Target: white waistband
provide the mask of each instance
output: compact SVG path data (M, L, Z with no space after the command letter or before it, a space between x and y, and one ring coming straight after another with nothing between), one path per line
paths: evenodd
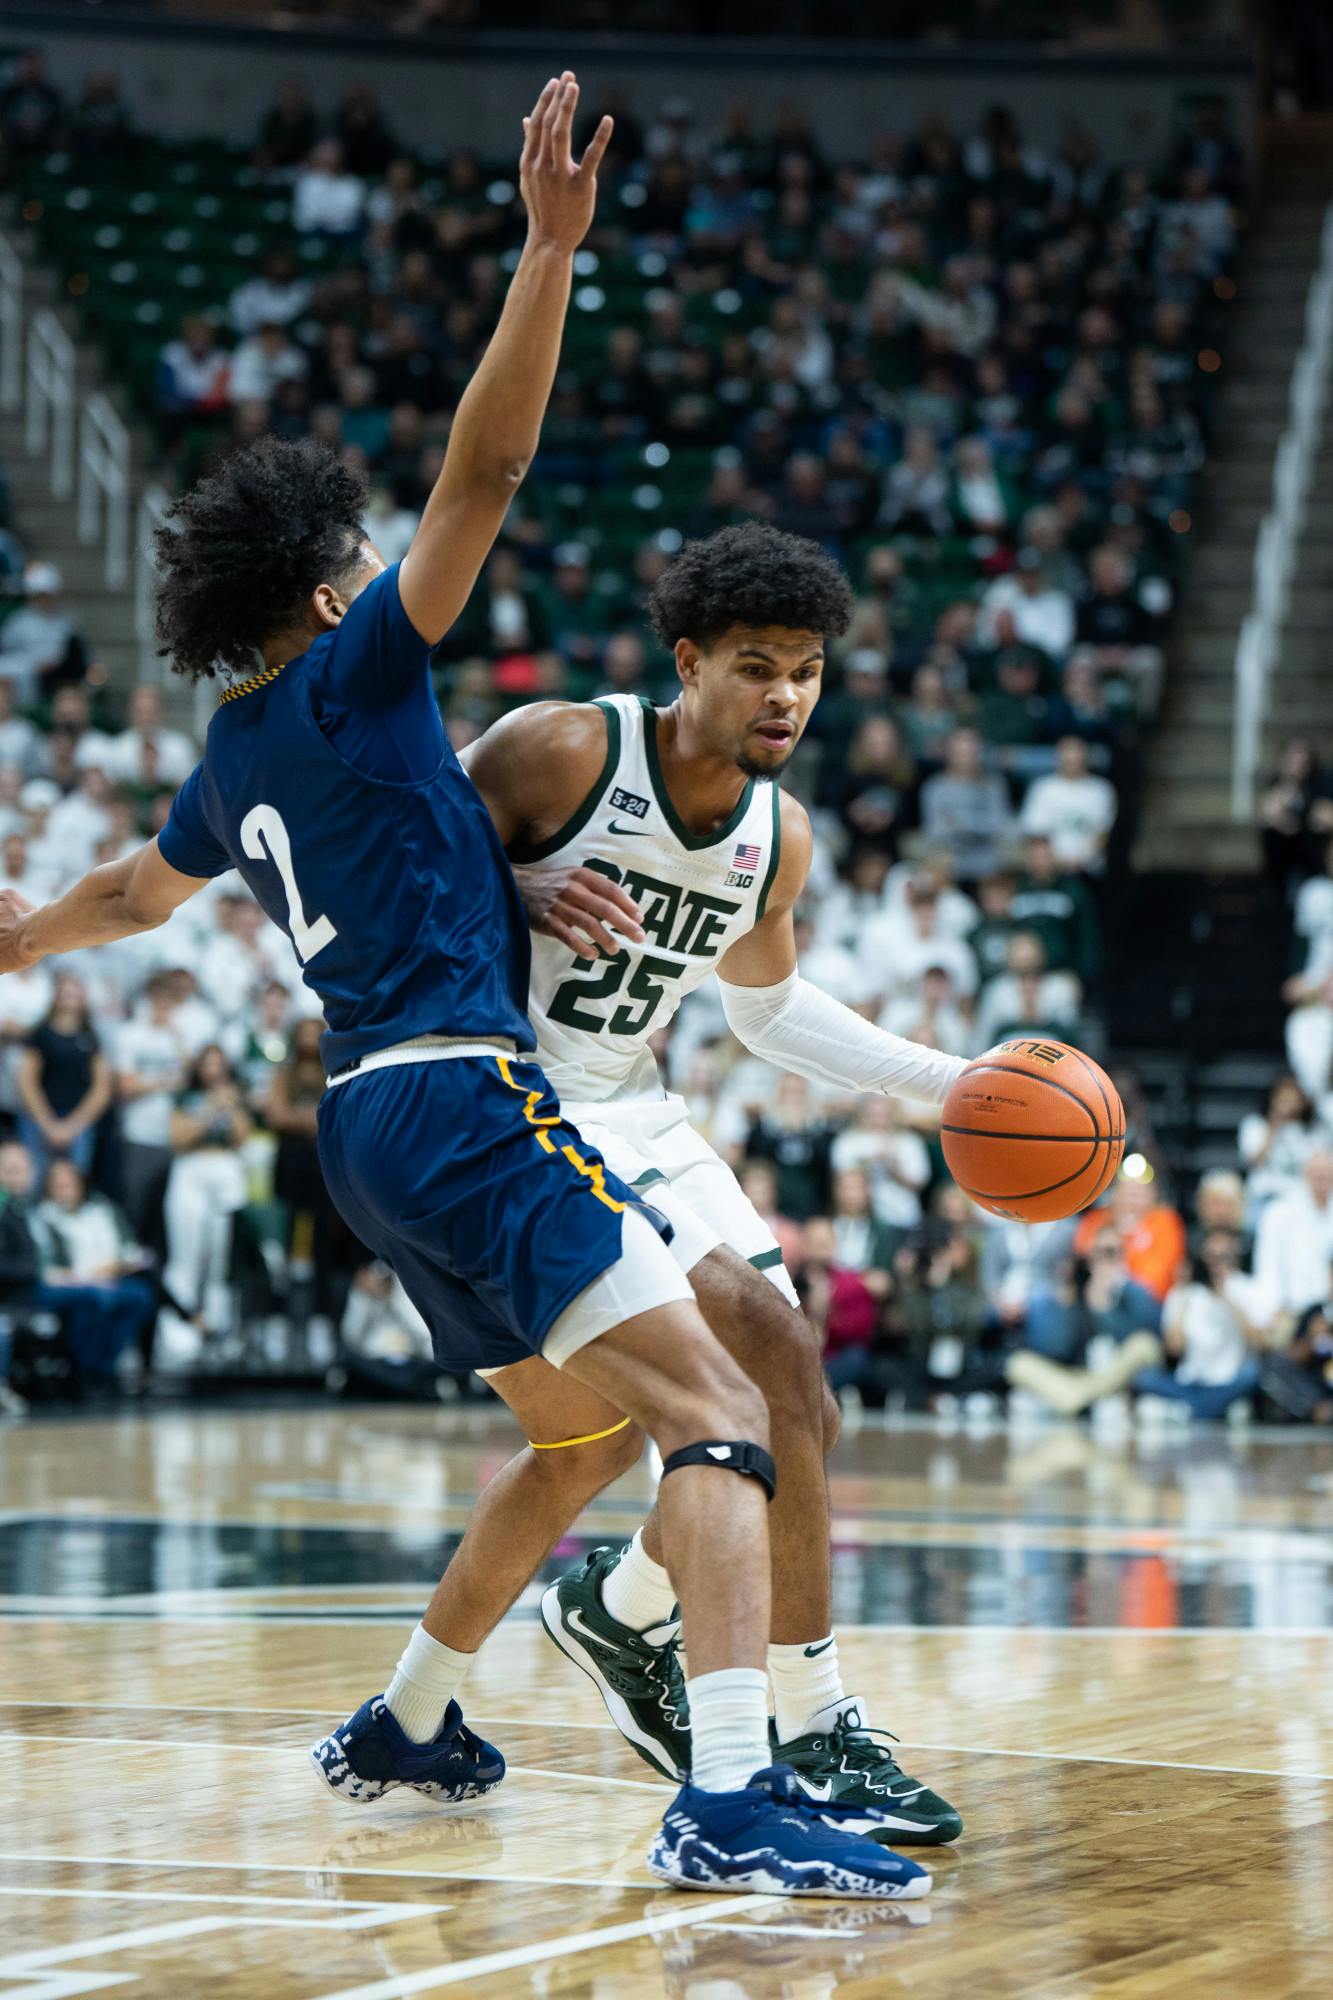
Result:
M494 1058L501 1057L518 1058L517 1044L506 1038L483 1040L427 1034L369 1053L328 1078L328 1087L336 1087L363 1073L387 1066L471 1057Z

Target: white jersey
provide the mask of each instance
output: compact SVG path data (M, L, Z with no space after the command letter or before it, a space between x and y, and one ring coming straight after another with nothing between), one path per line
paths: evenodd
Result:
M627 944L614 960L585 961L554 939L534 935L529 1009L542 1066L561 1099L578 1105L664 1094L648 1038L671 1020L684 997L712 974L725 951L761 920L780 856L780 791L770 780L750 780L726 824L707 834L692 834L681 822L666 791L656 743L657 717L650 703L629 694L600 699L607 726L607 758L591 791L561 830L537 846L510 850L515 863L540 867L588 866L622 885L641 909L645 942Z

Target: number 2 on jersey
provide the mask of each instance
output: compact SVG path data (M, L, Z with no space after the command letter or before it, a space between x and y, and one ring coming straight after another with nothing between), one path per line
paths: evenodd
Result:
M636 1036L644 1032L664 995L662 982L677 976L680 968L671 961L645 954L635 965L627 989L627 996L640 1003L637 1009L621 1004L610 1018L587 1010L587 1002L609 1000L624 984L632 962L624 952L608 960L593 979L565 979L556 991L547 1010L551 1019L587 1033L609 1032L618 1035Z
M243 850L250 858L261 861L268 860L278 870L287 899L290 936L303 967L337 937L336 928L325 914L307 923L302 898L295 878L289 832L277 808L262 804L254 807L246 815L240 828Z

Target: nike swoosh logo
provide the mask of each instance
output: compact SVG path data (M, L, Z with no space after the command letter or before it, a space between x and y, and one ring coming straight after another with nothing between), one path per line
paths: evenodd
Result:
M810 1659L821 1654L835 1643L834 1636L816 1646L805 1646L804 1651L804 1656Z
M632 827L622 826L613 820L609 824L609 831L616 836L627 836L646 837L650 829L642 827Z
M822 1786L814 1784L803 1776L798 1776L798 1782L804 1791L817 1801L826 1802L831 1798L833 1790L832 1781L825 1781Z
M608 1641L585 1625L578 1607L574 1607L565 1614L565 1625L595 1645L606 1646Z

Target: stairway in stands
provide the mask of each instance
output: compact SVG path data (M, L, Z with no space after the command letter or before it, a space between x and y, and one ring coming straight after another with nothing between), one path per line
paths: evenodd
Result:
M1215 444L1204 479L1194 551L1167 666L1167 699L1147 758L1144 823L1134 858L1141 869L1253 870L1259 864L1254 828L1230 818L1234 664L1238 631L1251 603L1254 548L1260 524L1270 504L1275 450L1287 418L1291 371L1301 342L1308 287L1316 265L1325 209L1333 198L1333 120L1271 125L1263 147L1260 196L1242 249L1236 306L1228 329L1223 390L1215 413ZM1316 479L1283 642L1283 666L1265 739L1265 762L1294 727L1327 726L1317 709L1333 600L1333 567L1326 553L1333 533L1333 457L1327 449Z
M1235 1167L1237 1129L1245 1111L1261 1108L1273 1079L1285 1066L1282 1050L1283 1009L1278 989L1288 967L1289 919L1262 876L1250 874L1192 874L1161 871L1136 876L1124 885L1124 906L1111 914L1112 933L1124 941L1108 983L1105 1012L1116 1064L1132 1069L1144 1088L1156 1135L1187 1189L1210 1167Z

